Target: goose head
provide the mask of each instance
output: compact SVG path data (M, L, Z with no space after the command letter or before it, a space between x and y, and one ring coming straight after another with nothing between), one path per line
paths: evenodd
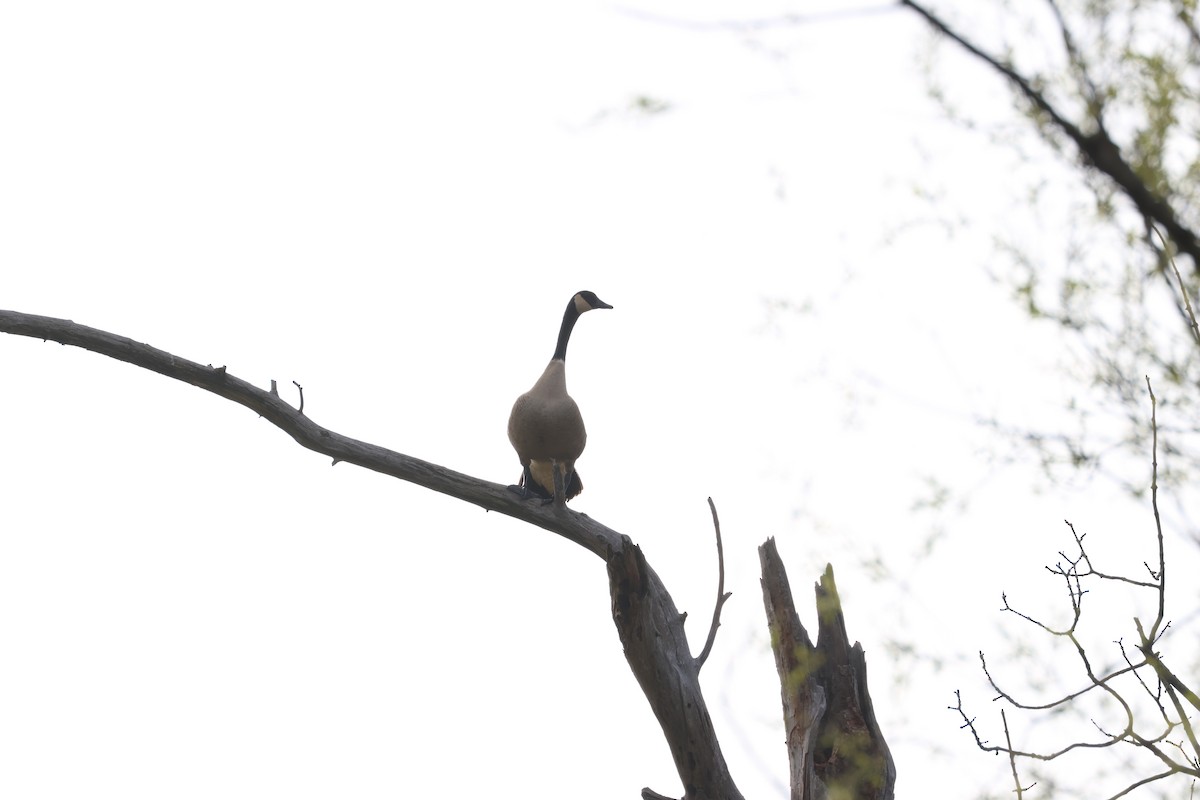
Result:
M568 304L563 318L556 349L552 361L564 361L567 347L572 330L580 315L590 310L603 309L613 309L611 305L604 302L593 292L585 290L576 293Z

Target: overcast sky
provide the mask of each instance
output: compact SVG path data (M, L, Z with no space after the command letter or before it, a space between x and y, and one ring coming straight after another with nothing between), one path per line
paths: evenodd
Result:
M809 585L833 562L852 639L866 648L872 696L899 768L897 798L962 798L971 786L1005 789L1005 764L977 753L947 707L960 687L991 726L997 721L974 654L1000 642L1000 591L1062 613L1060 594L1038 574L1067 545L1063 517L1092 532L1100 549L1122 537L1140 542L1135 562L1152 557L1148 511L1105 486L1045 491L1035 471L973 421L980 416L1052 424L1067 393L1057 332L1031 326L989 277L992 229L945 226L921 191L946 191L945 218L994 218L1021 173L986 140L942 120L921 71L931 38L902 12L816 20L780 35L681 25L658 20L756 18L774 9L709 5L280 3L241 0L197 5L125 2L12 4L0 14L0 306L104 328L294 396L292 380L304 385L306 414L328 428L492 481L515 481L520 470L504 433L510 403L542 373L569 296L590 288L615 309L582 318L571 343L568 380L590 430L579 469L587 489L571 505L638 541L688 617L694 650L702 646L717 581L707 496L721 511L731 599L703 683L733 775L747 797L786 797L784 732L757 577L757 545L777 537L805 620L815 628ZM34 340L0 336L5 454L0 473L0 796L30 798L515 796L609 798L681 791L661 733L620 653L601 561L550 533L306 451L242 407L101 356ZM1008 94L945 52L946 80L1001 116ZM942 486L951 492L943 509L922 507Z

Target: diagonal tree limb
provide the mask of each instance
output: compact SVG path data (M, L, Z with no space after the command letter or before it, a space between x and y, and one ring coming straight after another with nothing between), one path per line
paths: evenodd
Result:
M899 4L914 11L932 27L1005 78L1040 112L1060 131L1068 137L1092 166L1115 182L1141 215L1163 228L1179 250L1191 258L1195 270L1200 271L1200 237L1180 219L1176 211L1167 200L1150 189L1125 159L1119 146L1112 140L1099 117L1095 119L1096 131L1087 134L1077 125L1069 120L1024 76L1013 67L980 48L923 5L913 0L899 0Z

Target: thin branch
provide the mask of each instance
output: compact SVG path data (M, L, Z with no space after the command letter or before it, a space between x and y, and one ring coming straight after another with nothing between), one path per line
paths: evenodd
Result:
M1115 800L1128 794L1136 789L1148 784L1171 776L1179 772L1176 770L1167 769L1166 771L1149 776L1133 783L1121 791L1107 798L1107 800Z
M1092 111L1098 123L1102 125L1103 111L1103 98L1091 77L1085 61L1077 46L1057 0L1046 0L1056 21L1069 62L1077 74L1078 79L1084 86Z
M1187 326L1194 343L1200 346L1200 332L1190 299L1190 294L1184 283L1172 252L1172 248L1152 220L1147 217L1144 221L1144 234L1146 243L1155 254L1158 261L1157 273L1161 276L1170 291L1174 293L1176 288L1166 267L1174 274L1182 301L1173 303L1177 312Z
M1022 787L1019 777L1016 761L1016 757L1012 748L1012 743L1006 716L1004 709L1001 709L1001 715L1005 736L1011 771L1014 782L1016 796L1018 800L1022 799L1025 791L1034 787L1036 782L1028 787Z
M1146 659L1134 665L1126 659L1129 666L1114 671L1097 680L1089 686L1045 704L1029 704L1018 701L1011 695L1000 688L990 673L984 654L981 650L979 654L982 667L989 684L997 693L999 698L1005 700L1017 708L1024 710L1048 710L1069 702L1110 682L1114 679L1128 673L1138 674L1137 670L1147 665Z
M1073 570L1072 574L1078 578L1091 577L1125 583L1142 588L1159 589L1158 581L1143 581L1118 575L1105 573L1095 569L1083 545L1083 540L1086 534L1082 535L1077 533L1072 523L1068 520L1064 520L1070 529L1080 552L1079 558L1073 560L1059 552L1072 566ZM1076 567L1079 562L1086 564L1086 571L1079 571Z
M1128 665L1134 669L1133 674L1136 679L1148 696L1156 705L1165 723L1170 724L1170 719L1167 711L1161 700L1161 684L1157 684L1157 690L1152 690L1143 677L1141 672L1136 669L1149 664L1145 657L1136 667L1132 664L1122 639L1116 642L1123 658Z
M1200 30L1197 26L1187 0L1174 0L1172 4L1175 8L1176 17L1185 27L1189 34L1191 47L1193 51L1200 49Z
M1153 644L1146 638L1139 621L1135 620L1135 624L1142 639L1142 644L1138 647L1146 657L1147 661L1154 670L1159 680L1168 687L1168 692L1176 704L1177 710L1185 726L1187 725L1186 715L1178 701L1177 693L1182 694L1194 708L1200 711L1200 697L1183 683L1173 671L1169 670L1158 655L1153 652ZM1200 755L1200 743L1196 743L1196 750Z
M701 669L708 657L714 644L717 631L720 625L720 614L723 606L732 594L724 592L724 584L725 572L723 554L723 547L719 520L713 499L709 496L708 500L715 530L719 572L717 598L709 631L705 644L700 654L696 659L696 666L697 672Z
M1158 607L1156 619L1147 638L1152 643L1157 640L1159 629L1165 616L1166 574L1164 538L1158 502L1158 485L1157 481L1158 467L1157 455L1158 451L1158 433L1156 412L1157 402L1148 376L1145 377L1151 404L1152 460L1151 500L1155 522L1158 550Z
M1120 743L1123 739L1116 738L1101 742L1075 742L1057 751L1049 753L1040 753L1023 751L1009 748L1001 745L991 745L981 738L975 725L975 718L968 717L962 704L960 691L956 690L957 705L947 708L957 712L963 720L963 724L959 727L968 729L975 739L978 749L985 752L1010 754L1013 756L1048 762L1056 759L1076 749L1100 749L1107 748Z
M1197 757L1200 757L1200 746L1194 729L1180 700L1173 682L1167 687L1167 693L1180 719L1180 725L1184 728L1185 734L1192 746L1192 755L1188 758L1192 763L1196 763ZM1195 705L1195 694L1188 699ZM1176 677L1172 674L1172 678Z

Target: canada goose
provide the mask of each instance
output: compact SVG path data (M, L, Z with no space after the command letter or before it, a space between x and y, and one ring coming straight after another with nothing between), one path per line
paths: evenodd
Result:
M581 291L574 295L566 307L553 357L534 386L514 402L508 425L508 436L523 467L521 484L510 488L525 497L536 495L548 501L555 498L554 465L558 466L565 500L578 495L582 490L582 483L573 466L586 445L586 430L578 407L567 391L565 377L565 355L572 330L580 314L595 309L612 309L611 305L604 303L591 291Z

